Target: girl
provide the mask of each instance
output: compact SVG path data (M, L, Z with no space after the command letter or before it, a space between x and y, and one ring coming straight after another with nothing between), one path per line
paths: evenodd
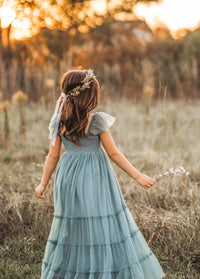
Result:
M55 168L58 160L59 164L55 175L54 186L54 215L42 263L41 279L160 279L165 275L156 257L150 249L138 228L126 204L116 177L108 157L146 189L150 188L156 181L138 171L117 148L111 135L109 128L116 119L105 112L97 112L92 115L91 111L98 105L100 92L98 82L92 70L71 70L63 75L61 82L61 95L57 102L56 107L49 126L50 149L45 164L41 182L35 189L37 198L43 198L49 179ZM66 149L59 162L60 151L62 141Z

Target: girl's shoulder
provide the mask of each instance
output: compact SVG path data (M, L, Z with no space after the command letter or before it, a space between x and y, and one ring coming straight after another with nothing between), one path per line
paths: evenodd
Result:
M114 117L109 114L105 112L95 112L92 117L89 128L90 133L94 135L100 134L102 132L107 131L108 127L112 126L115 120L115 117Z

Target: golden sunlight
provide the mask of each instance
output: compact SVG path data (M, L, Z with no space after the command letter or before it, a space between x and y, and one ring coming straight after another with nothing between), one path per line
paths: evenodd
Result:
M8 27L10 23L11 24L15 18L16 14L14 10L13 11L10 7L2 6L4 7L0 8L0 13L1 23L1 27L4 28Z
M106 9L106 2L105 0L99 1L100 0L95 0L91 2L91 6L94 11L100 14L101 14L105 13Z
M27 18L22 19L24 20L19 20L17 19L13 22L12 27L13 25L13 30L11 38L14 39L20 40L21 39L33 36L33 35L37 34L37 30L36 30L31 27L31 23L29 19Z
M198 27L200 23L200 0L164 0L156 5L156 3L146 4L142 4L140 3L135 6L134 11L139 18L145 19L148 24L153 28L163 24L169 28L174 34L178 30L186 28L190 29L194 29Z
M134 14L139 18L145 20L149 24L152 29L160 25L164 25L168 27L172 33L172 34L176 34L176 31L182 29L187 28L192 30L200 26L200 0L163 0L158 3L151 3L147 4L141 3L136 4L134 8L134 13L128 17L123 15L122 13L114 17L118 20L130 20L134 19ZM37 32L36 28L34 29L28 16L23 18L19 18L16 14L14 7L15 0L5 0L0 10L1 27L5 28L12 24L12 30L11 39L22 39L26 37L30 37ZM111 9L117 4L121 3L121 0L113 0L109 2L105 0L91 0L91 8L90 12L97 13L103 15L107 8ZM42 1L42 7L45 8L47 4L47 1ZM79 29L86 33L86 28L82 26ZM48 18L45 20L48 21Z
M122 4L123 6L123 1L121 0L113 0L109 1L105 0L92 0L91 3L92 10L99 14L103 14L105 13L107 8L111 9L115 7L117 5Z

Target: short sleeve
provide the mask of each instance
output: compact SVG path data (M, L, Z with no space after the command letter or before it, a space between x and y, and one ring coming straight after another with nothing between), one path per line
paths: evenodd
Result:
M49 125L48 129L49 127L49 139L52 138L56 129L56 126L57 128L59 124L58 115L56 115L52 117L50 121ZM58 131L57 130L57 135L60 135Z
M115 118L107 113L103 112L96 112L93 116L91 121L90 128L89 130L91 134L95 135L99 134L108 130L108 129L106 128L111 127L115 120Z
M52 138L53 136L54 131L57 125L57 115L54 115L51 119L49 125L48 129L49 127L49 138Z

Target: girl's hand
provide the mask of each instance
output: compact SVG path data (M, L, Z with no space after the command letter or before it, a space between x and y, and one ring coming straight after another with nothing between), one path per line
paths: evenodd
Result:
M36 197L40 198L44 198L44 194L43 194L46 189L46 187L40 184L35 188L36 196Z
M146 189L147 189L154 185L155 183L155 181L153 179L146 175L142 174L141 173L137 179L136 177L136 180L140 185Z

